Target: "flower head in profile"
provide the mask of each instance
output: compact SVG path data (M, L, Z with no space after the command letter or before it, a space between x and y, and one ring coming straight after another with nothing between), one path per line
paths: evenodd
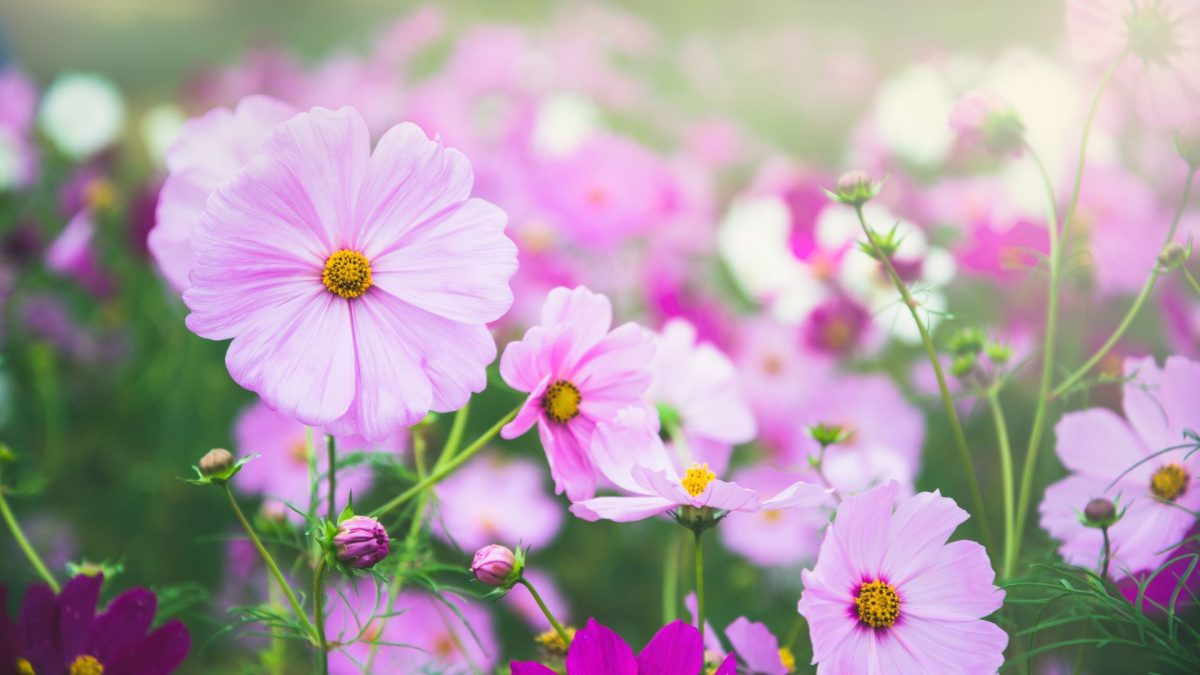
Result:
M802 482L791 483L770 498L763 499L754 491L731 482L720 480L706 464L694 464L682 472L675 467L657 434L645 424L643 409L631 408L621 412L613 423L599 425L593 440L592 455L596 467L605 478L627 495L621 496L604 496L575 501L570 511L582 519L592 521L604 519L625 523L683 509L703 510L718 517L730 512L752 512L764 509L780 509L792 507L817 507L828 499L827 491L819 486Z
M167 675L178 667L190 650L190 636L181 621L173 620L151 631L157 604L155 594L144 588L131 589L117 596L100 612L96 612L103 575L79 574L72 578L57 596L46 584L33 585L26 591L16 623L4 613L7 606L6 589L0 585L0 673L68 673L75 675L134 673L141 675Z
M618 634L590 618L585 627L576 633L566 654L566 672L574 674L620 673L624 675L696 675L704 667L704 645L700 633L695 627L678 620L663 626L636 657L630 646ZM513 661L511 665L513 675L554 675L555 671L539 663ZM734 675L736 665L732 653L720 666L714 675Z
M951 499L927 492L897 501L899 484L891 482L843 500L825 537L814 569L802 571L804 589L797 608L809 623L817 673L865 673L870 672L991 674L1003 664L1007 633L982 618L1001 608L1004 592L993 585L994 574L983 546L969 540L946 543L955 528L968 517Z
M501 430L503 438L517 438L536 423L558 493L565 491L571 500L587 499L595 493L596 474L590 450L594 430L599 423L612 421L621 409L639 405L646 413L640 419L656 432L658 427L643 399L651 380L650 364L655 352L654 335L636 324L628 323L611 330L612 310L609 299L582 286L571 290L559 286L549 293L542 311L542 324L529 329L521 340L508 345L500 361L500 373L507 384L529 395L515 419Z
M1048 487L1040 507L1042 527L1062 543L1059 551L1068 564L1096 568L1102 559L1102 531L1084 524L1080 519L1090 501L1100 497L1119 502L1122 517L1107 530L1111 541L1111 570L1126 575L1156 569L1185 537L1195 521L1194 512L1200 509L1200 454L1188 455L1188 447L1159 452L1185 443L1184 431L1200 429L1200 363L1180 357L1170 357L1160 369L1152 358L1126 361L1125 374L1129 378L1123 389L1124 418L1106 408L1093 408L1066 414L1056 427L1058 457L1071 473L1068 477Z
M486 384L485 366L495 358L495 345L486 324L505 314L513 299L507 282L516 269L516 247L503 233L507 218L495 205L470 197L473 171L464 156L431 140L415 125L401 124L384 133L372 153L366 124L356 111L315 109L280 124L258 154L210 197L192 238L195 261L184 300L191 311L186 324L197 335L216 340L232 339L225 361L232 377L282 415L336 433L378 440L434 411L455 411Z

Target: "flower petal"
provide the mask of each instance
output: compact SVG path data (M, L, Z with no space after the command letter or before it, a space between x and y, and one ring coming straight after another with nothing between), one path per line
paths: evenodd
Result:
M943 546L957 527L968 518L968 514L951 499L941 496L939 492L923 492L904 499L897 506L890 523L885 558L880 572L895 586L926 569L929 556L940 554Z
M658 675L696 675L703 668L703 642L699 631L695 627L676 619L660 629L637 657L638 673L654 673Z
M927 619L973 620L981 618L997 610L1003 604L1004 592L993 585L994 574L985 549L976 542L962 540L938 547L936 556L921 556L925 562L922 569L909 578L894 583L901 600L901 616Z
M571 513L584 520L591 522L603 519L618 522L632 522L663 514L677 506L675 502L655 496L622 497L614 496L604 496L574 502L570 508Z
M512 661L510 663L511 675L557 675L556 671L536 662L522 662Z
M44 584L34 584L29 587L23 599L18 618L18 631L23 649L23 656L30 661L36 672L55 672L62 668L64 662L57 640L58 599L50 588Z
M1067 468L1081 474L1107 480L1111 480L1132 467L1148 453L1141 441L1133 435L1128 423L1110 410L1102 408L1092 408L1065 414L1056 426L1057 444L1057 454Z
M144 637L153 620L156 609L156 596L145 588L135 588L123 593L110 602L104 611L96 617L86 652L93 655L103 663L109 663L117 660Z
M168 675L174 671L187 655L190 649L190 637L184 624L176 619L165 624L150 634L137 645L126 653L125 657L114 663L106 664L105 675Z
M77 574L63 588L58 599L60 646L64 660L68 664L84 652L95 618L95 610L103 580L103 575Z
M579 416L568 423L548 422L539 425L539 434L556 486L556 495L565 492L573 502L591 498L595 492L595 471L586 448L593 433L592 423L583 416Z
M638 666L633 651L623 639L610 629L597 623L594 619L589 619L584 629L577 632L568 651L566 662L567 671L574 675L638 675Z
M738 618L726 628L725 633L729 640L733 650L738 654L750 672L765 675L787 675L788 671L780 659L778 640L764 624L750 621L744 616Z

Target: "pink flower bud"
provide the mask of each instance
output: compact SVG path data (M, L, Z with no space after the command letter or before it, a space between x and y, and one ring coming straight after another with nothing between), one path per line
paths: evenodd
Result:
M488 586L497 587L504 587L509 585L509 578L513 571L516 563L513 551L501 545L493 544L479 549L474 556L470 570L476 579Z
M351 567L359 569L369 568L385 558L389 552L389 537L384 527L374 518L366 516L352 516L341 523L335 536L333 542L339 560Z

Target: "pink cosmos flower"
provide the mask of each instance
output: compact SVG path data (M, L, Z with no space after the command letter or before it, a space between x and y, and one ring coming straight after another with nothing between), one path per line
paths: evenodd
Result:
M994 624L981 619L1002 607L1004 592L993 585L994 574L983 546L971 541L946 542L953 530L969 516L951 500L936 493L922 493L897 501L899 484L892 482L844 500L824 539L815 568L801 572L805 587L797 607L808 622L818 673L939 673L994 674L1003 663L1008 635Z
M694 464L681 473L675 466L658 436L644 419L646 412L641 408L630 408L620 412L613 422L598 425L592 444L592 458L597 470L627 496L606 496L574 501L570 509L573 514L589 522L604 519L620 522L636 521L666 513L680 507L710 508L720 512L752 512L763 510L816 507L828 501L827 489L804 482L794 482L765 500L754 491L731 482L721 481L705 464Z
M640 653L635 656L631 647L618 634L590 618L585 627L577 632L568 650L566 658L566 671L574 675L696 675L704 667L704 645L700 633L695 627L676 620L662 627ZM513 661L511 665L512 675L555 675L555 671L539 663ZM714 675L734 675L736 666L732 654L719 666Z
M821 509L771 509L749 513L737 512L728 514L725 519L726 525L717 529L725 547L760 566L788 566L815 559L822 534L829 521L828 513ZM805 474L778 471L764 466L741 469L731 477L733 482L761 494L777 493L798 480L816 482L820 479L809 472Z
M254 95L241 100L235 109L217 108L186 122L166 154L167 177L159 196L155 225L149 234L147 244L161 272L176 291L186 290L193 262L191 239L209 196L220 186L231 180L270 137L274 128L299 112L288 104L266 96Z
M1117 166L1094 165L1087 168L1087 180L1083 183L1076 215L1070 226L1088 242L1089 261L1099 290L1105 294L1136 293L1156 264L1171 217L1159 202L1152 188L1145 180ZM1176 239L1182 242L1186 237L1180 234Z
M680 434L682 443L673 443L673 452L688 464L694 461L708 463L715 472L725 472L733 446L754 439L758 427L741 391L733 364L726 355L708 342L697 342L696 328L684 319L673 319L664 326L658 337L658 346L652 368L654 375L648 396L668 418L665 422L669 433L674 431Z
M0 69L0 191L27 187L35 178L37 170L37 151L31 132L31 126L38 98L36 87L25 73L13 66Z
M595 492L596 470L590 457L595 425L613 420L620 409L639 405L647 412L640 418L654 432L658 426L643 397L651 381L649 366L655 351L653 334L630 322L610 331L613 310L607 298L580 286L572 290L560 287L549 292L542 313L542 324L529 329L521 340L508 344L500 361L500 374L512 388L530 393L516 418L501 430L502 437L510 439L521 435L536 423L558 493L566 492L573 501L590 498Z
M1200 472L1200 453L1187 457L1188 447L1152 456L1162 450L1185 443L1184 430L1200 430L1200 363L1180 357L1170 357L1160 369L1151 358L1125 361L1125 376L1130 379L1123 387L1124 418L1105 408L1094 408L1066 414L1056 427L1058 456L1072 474L1047 488L1040 510L1042 527L1062 543L1060 553L1069 564L1095 568L1101 560L1102 532L1082 525L1078 515L1092 498L1103 497L1116 500L1125 513L1121 520L1110 528L1112 569L1128 575L1158 567L1196 521L1192 513L1200 509L1200 491L1195 484Z
M1194 123L1196 109L1200 102L1200 6L1191 0L1067 0L1066 19L1070 48L1075 57L1085 62L1110 63L1126 51L1123 78L1134 86L1138 113L1149 122L1158 126L1175 128Z
M454 411L486 385L485 366L495 358L495 345L485 324L504 315L513 300L507 282L516 270L516 246L504 235L505 214L487 202L469 198L472 181L470 165L462 155L430 140L413 124L400 124L383 135L372 154L366 124L353 109L315 109L279 125L260 153L212 195L193 235L194 267L184 300L191 311L186 324L197 335L216 340L232 339L225 361L234 380L257 393L281 415L340 434L379 440L433 411Z
M473 551L491 543L542 548L556 536L563 522L563 509L543 485L544 471L531 460L504 458L494 454L471 462L436 486L437 510L432 519L432 531L440 538L466 551Z
M102 269L93 244L96 231L96 223L95 216L91 209L85 208L77 213L47 248L44 254L45 263L48 269L74 279L89 292L99 297L106 296L114 290L114 283L111 277Z

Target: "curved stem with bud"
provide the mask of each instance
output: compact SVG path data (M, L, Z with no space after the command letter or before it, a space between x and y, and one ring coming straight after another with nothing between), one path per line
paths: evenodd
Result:
M554 616L532 584L522 576L516 581L527 589L553 628L562 640L565 646L569 647L572 642L567 632L558 620Z
M21 550L31 565L42 579L51 589L55 594L59 593L60 587L58 583L28 540L8 504L4 492L4 488L0 484L0 513Z

